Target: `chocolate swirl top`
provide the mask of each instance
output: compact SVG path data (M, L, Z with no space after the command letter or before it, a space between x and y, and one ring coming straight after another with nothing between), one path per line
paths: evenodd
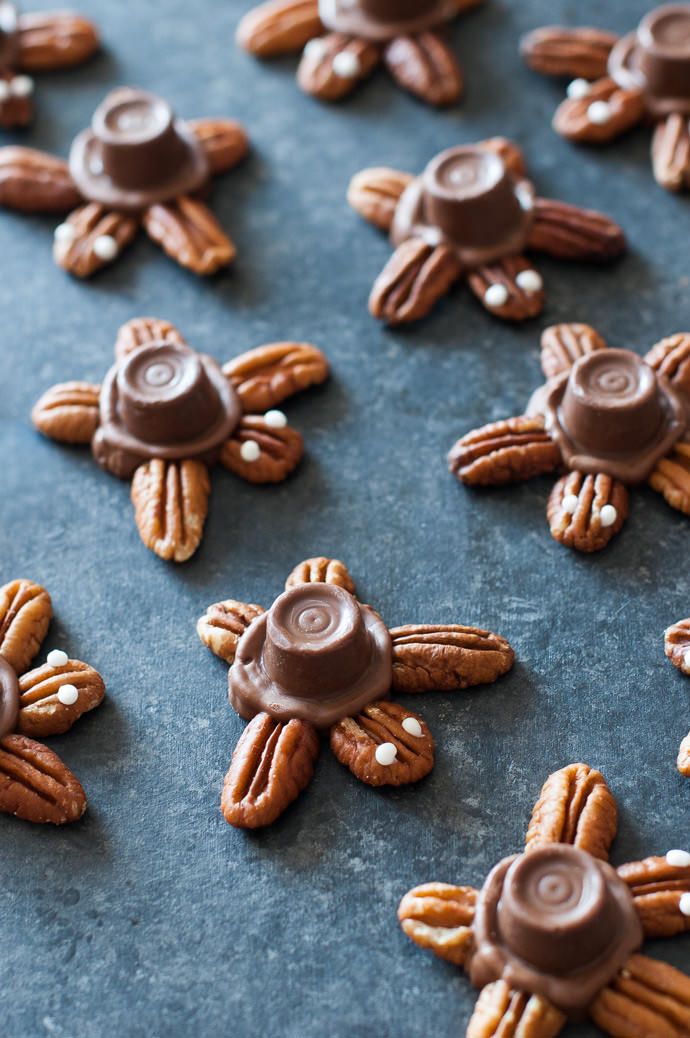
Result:
M644 91L647 108L654 117L660 118L674 111L690 115L690 4L665 4L649 12L641 21L637 31L622 38L610 53L609 74L624 88L639 88Z
M329 584L304 584L288 590L277 599L270 610L256 619L241 638L229 676L229 700L242 718L250 719L262 710L279 720L302 719L324 728L389 694L392 680L392 646L388 629L374 610L361 604L343 588Z
M570 845L554 844L503 860L490 872L479 897L474 925L475 950L470 967L471 982L479 988L502 978L515 989L545 997L569 1016L577 1016L585 1012L601 989L605 987L643 942L642 927L629 890L611 866Z
M0 656L0 739L15 730L19 706L19 687L16 673L10 664Z
M16 63L18 48L18 14L16 6L8 0L0 0L0 74L11 70Z
M319 0L319 13L322 23L330 30L378 42L384 42L409 33L417 33L431 29L451 20L457 13L457 5L451 0Z
M168 460L196 459L211 464L216 461L221 445L232 433L240 418L241 406L236 393L213 358L195 352L186 346L166 341L140 346L111 368L103 383L100 399L100 426L93 438L92 449L98 463L116 475L127 479L143 461L153 458Z

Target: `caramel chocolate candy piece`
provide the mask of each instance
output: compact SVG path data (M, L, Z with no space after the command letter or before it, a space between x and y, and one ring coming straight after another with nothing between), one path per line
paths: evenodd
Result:
M19 686L17 676L12 666L0 656L0 740L9 733L15 730L19 706Z
M439 26L455 17L458 12L457 0L319 0L319 14L322 22L328 29L372 41L385 42L402 35L419 33Z
M614 48L609 59L609 73L623 89L642 89L646 106L652 116L660 118L674 112L690 115L690 6L686 3L663 5L651 11L642 19L636 32L625 36Z

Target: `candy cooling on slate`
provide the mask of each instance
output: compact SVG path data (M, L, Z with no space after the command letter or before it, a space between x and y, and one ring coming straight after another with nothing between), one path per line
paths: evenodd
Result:
M523 853L504 859L489 874L481 890L434 882L415 888L404 897L397 912L404 931L416 944L465 969L472 984L481 991L466 1033L471 1038L508 1034L531 1038L555 1038L567 1021L588 1015L606 1033L616 1038L633 1035L672 1038L687 1034L690 1017L690 978L671 966L638 953L646 938L668 937L690 930L690 854L678 849L613 869L606 860L617 829L617 805L602 775L585 764L573 764L549 776L534 808Z
M690 676L690 619L684 619L672 624L664 633L664 647L666 655L677 668L686 676ZM686 777L690 777L690 733L682 741L677 759L677 770ZM678 471L678 479L683 481L686 493L690 499L690 443L686 449L688 461L687 467Z
M373 786L406 784L418 781L434 768L434 741L425 722L388 699L389 694L455 690L493 682L513 666L514 652L504 639L485 630L457 625L409 625L389 630L373 608L358 602L351 576L342 562L321 557L301 562L287 579L286 590L266 613L260 606L228 600L211 605L197 626L200 639L229 665L229 702L241 717L250 721L235 749L220 803L228 824L245 829L272 824L311 781L319 748L319 732L327 733L334 756L362 781Z
M595 330L584 324L562 324L546 329L542 336L542 367L548 382L534 393L524 415L495 422L471 432L459 439L448 456L450 470L462 483L472 486L494 486L523 480L564 467L569 470L554 487L546 510L553 538L565 545L587 553L603 549L622 526L628 514L628 485L646 482L673 507L690 516L690 443L687 438L690 424L690 335L681 333L662 340L643 358L627 350L609 348Z
M462 277L488 311L503 320L519 321L539 315L545 302L542 278L523 254L524 250L540 251L559 258L599 262L611 260L626 251L625 237L619 226L602 214L556 201L537 197L533 183L527 178L524 157L517 146L501 137L450 149L436 156L419 177L386 168L365 169L351 180L347 200L362 217L389 233L396 250L375 282L368 302L371 315L392 325L421 319Z
M52 606L49 594L43 587L28 580L16 580L0 588L0 811L31 822L61 824L78 820L86 810L87 800L82 786L54 752L36 739L66 733L82 715L100 705L106 690L100 675L85 663L70 659L63 650L51 650L44 665L28 670L46 635L52 616Z
M0 0L0 128L8 129L28 125L33 116L34 73L61 70L83 63L97 51L100 43L97 29L93 23L71 11L50 11L31 14L21 14L16 5L8 0Z
M458 100L463 90L462 71L443 34L444 28L460 14L479 5L483 0L276 0L254 8L240 23L237 33L238 43L252 54L264 58L303 51L297 75L299 85L306 92L324 101L336 101L349 94L383 62L399 86L431 105L448 105Z
M172 324L153 318L136 318L120 328L115 347L116 360L101 386L80 382L61 383L46 391L32 411L33 424L45 435L62 443L89 444L99 465L121 479L131 479L136 522L144 544L163 559L181 562L191 557L201 542L210 494L209 467L218 463L251 483L275 483L284 480L295 468L303 455L303 440L275 405L297 392L327 379L330 367L321 351L308 344L289 342L273 343L250 350L221 366L212 357L195 352Z
M527 63L535 70L547 75L573 78L568 88L568 97L557 109L553 123L555 130L570 140L589 143L607 143L645 120L653 125L652 158L655 179L663 187L674 192L690 186L690 3L663 5L652 10L642 19L637 30L619 39L613 34L590 28L575 29L547 27L536 30L522 40L522 52Z
M91 127L75 137L68 164L46 153L22 147L0 148L0 205L28 212L69 212L68 218L55 229L54 256L56 264L77 277L86 278L115 260L135 236L140 226L171 258L198 275L210 275L232 263L236 249L199 195L204 193L213 176L230 170L244 157L248 149L247 135L239 124L230 120L200 120L188 123L176 118L166 101L141 90L121 88L110 93L94 114Z

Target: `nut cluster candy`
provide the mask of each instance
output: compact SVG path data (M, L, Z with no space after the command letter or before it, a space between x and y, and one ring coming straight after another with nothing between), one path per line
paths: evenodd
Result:
M342 562L319 556L299 564L288 577L286 588L267 612L257 605L228 600L211 605L196 627L203 643L230 665L228 681L230 703L240 716L250 722L236 748L225 781L221 807L228 824L242 828L256 828L273 823L311 781L319 748L319 732L327 733L333 753L359 780L374 786L407 784L420 780L434 768L434 741L424 721L387 698L390 694L456 690L494 681L513 667L514 652L503 638L481 629L456 625L409 625L389 630L376 611L358 601L350 574Z
M542 337L542 367L548 382L534 393L524 415L500 421L470 432L457 441L448 457L451 473L468 486L493 486L520 481L564 467L567 471L552 490L547 510L552 536L562 544L588 553L604 548L623 525L628 513L628 486L647 481L673 507L690 516L690 445L687 438L690 425L690 334L671 335L654 346L643 359L629 350L611 349L591 326L580 324L563 324L546 329Z
M512 1034L533 1038L555 1038L569 1019L577 1020L588 1014L601 1030L615 1038L635 1035L679 1037L687 1032L690 1015L690 978L663 962L638 954L646 938L668 937L690 931L690 853L680 850L613 868L608 864L609 849L617 830L617 805L602 775L585 764L573 764L549 776L533 811L524 852L504 859L491 870L481 890L434 882L413 889L402 899L398 914L403 930L416 944L463 968L480 994L466 1033L470 1037Z
M557 109L553 125L558 133L571 140L588 143L608 143L644 120L653 124L652 160L655 178L662 187L675 192L690 187L690 131L687 124L690 113L690 3L661 5L647 13L635 31L619 39L613 34L594 29L571 29L546 27L529 34L522 40L522 52L528 64L537 71L549 75L573 78L568 88L568 97Z
M7 129L29 125L33 116L34 73L62 70L83 63L97 51L100 44L98 32L94 24L74 12L58 11L24 14L9 0L0 0L0 128Z
M383 62L399 86L429 104L439 106L451 104L460 98L463 88L463 75L456 58L443 35L444 28L461 13L479 5L483 0L270 0L254 9L242 19L237 32L238 44L257 57L266 58L303 51L297 75L299 85L306 93L325 101L336 101L348 95Z
M676 622L666 629L664 636L664 647L666 656L670 659L671 663L685 675L690 677L690 617ZM690 777L690 733L682 740L677 758L677 767L679 772L686 777ZM690 466L688 471L684 472L686 487L686 492L690 493ZM690 456L690 447L687 452Z
M67 219L55 229L54 262L76 277L86 278L113 262L132 241L141 225L172 259L198 275L210 275L232 263L236 249L198 193L203 192L213 176L232 169L247 153L248 141L242 126L232 120L200 120L188 123L176 118L165 100L140 90L122 87L110 93L96 111L90 128L77 135L70 151L69 165L54 156L25 147L0 147L0 206L31 212L68 212Z
M56 649L49 652L45 663L34 669L28 670L47 633L52 615L51 599L46 589L28 580L15 580L0 588L0 811L30 822L60 825L79 820L86 810L87 800L81 784L55 753L36 739L66 733L83 714L99 706L106 694L102 677L89 665L69 658L64 651Z
M393 325L414 321L426 316L455 283L465 277L473 293L490 313L504 320L520 321L539 315L545 303L542 278L523 252L536 250L563 259L599 262L613 260L626 250L625 236L619 226L600 213L536 196L535 188L527 177L524 157L516 144L498 137L476 144L453 147L437 155L418 178L389 168L364 169L352 179L348 193L349 204L365 219L389 233L396 250L374 283L369 300L370 314Z
M312 345L288 342L269 344L246 352L221 367L212 357L195 352L172 324L155 318L136 318L120 328L115 347L116 360L101 386L80 382L61 383L46 391L31 413L36 428L51 439L71 444L89 444L97 464L121 479L131 479L136 522L143 543L163 559L183 562L192 556L202 540L210 493L209 467L218 463L253 484L282 482L295 468L303 455L303 440L275 405L296 392L326 380L330 369L322 352Z

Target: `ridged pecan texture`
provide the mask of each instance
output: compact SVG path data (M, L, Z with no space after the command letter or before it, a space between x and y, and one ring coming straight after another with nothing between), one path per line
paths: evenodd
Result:
M546 781L533 811L526 837L526 846L528 850L552 843L567 843L579 848L602 860L607 860L610 846L615 836L617 828L617 809L616 802L602 774L583 763L570 765L550 775Z
M49 593L41 586L30 581L19 579L11 582L0 588L0 655L20 674L26 671L41 645L47 632L52 615L52 606Z
M331 749L338 760L352 771L355 776L365 783L374 786L390 785L397 786L418 781L432 770L434 762L434 742L428 728L420 718L394 703L386 700L368 704L357 716L343 719L332 727L330 733ZM409 722L414 722L413 731Z
M512 668L515 654L506 640L488 631L477 628L451 624L447 625L408 625L391 629L393 644L393 691L411 693L433 690L450 691L493 682Z
M99 399L100 387L86 382L68 382L55 385L40 397L32 410L31 416L34 426L43 434L51 439L66 443L89 444L99 424Z
M296 586L308 583L326 583L340 586L352 594L355 595L355 585L347 568L342 561L322 556L305 560L293 568L286 581L286 590Z
M463 436L450 451L448 457L449 470L464 484L479 486L493 486L529 479L534 476L551 472L561 464L561 452L545 430L544 419L540 416L520 416L488 424Z
M230 664L233 662L240 639L253 620L265 611L260 606L229 599L211 605L197 623L197 632L201 641L216 655Z
M398 909L398 919L405 934L418 946L433 951L437 956L458 966L464 966L472 947L473 936L472 929L478 892L472 888L455 886L443 883L429 883L414 888L403 897Z

